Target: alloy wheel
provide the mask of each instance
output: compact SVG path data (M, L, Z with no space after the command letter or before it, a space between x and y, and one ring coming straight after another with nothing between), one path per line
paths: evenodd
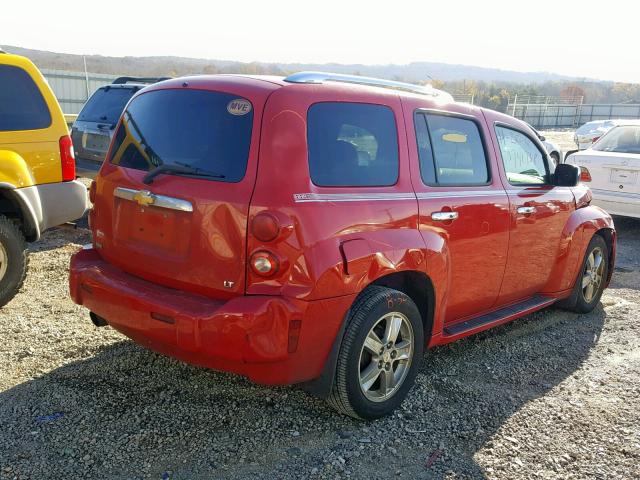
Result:
M390 312L379 318L368 333L360 352L359 367L359 382L361 390L367 399L374 402L382 402L393 396L403 383L410 368L414 353L414 335L412 325L406 316L399 312Z
M587 259L584 270L582 280L582 292L584 300L588 303L590 303L598 293L600 287L602 283L604 270L604 255L601 247L597 247L592 250Z

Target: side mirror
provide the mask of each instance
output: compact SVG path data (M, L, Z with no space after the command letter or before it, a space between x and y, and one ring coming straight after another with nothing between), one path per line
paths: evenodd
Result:
M578 185L580 179L581 173L580 169L576 166L564 163L561 163L557 165L552 177L552 185L557 186L573 187Z

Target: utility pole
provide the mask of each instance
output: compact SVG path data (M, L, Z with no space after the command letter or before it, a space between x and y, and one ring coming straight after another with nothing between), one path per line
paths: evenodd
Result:
M86 56L83 55L83 60L85 77L86 89L86 99L88 100L90 93L89 80L86 61Z

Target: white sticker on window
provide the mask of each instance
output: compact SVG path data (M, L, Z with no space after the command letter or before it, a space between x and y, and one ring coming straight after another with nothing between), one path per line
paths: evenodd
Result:
M227 106L227 110L230 114L235 115L244 115L250 113L252 109L252 105L248 100L242 99L235 99L230 101Z

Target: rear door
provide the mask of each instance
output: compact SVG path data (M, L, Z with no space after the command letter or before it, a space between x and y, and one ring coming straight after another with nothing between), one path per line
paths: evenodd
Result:
M405 109L415 127L409 130L409 136L413 184L419 203L420 229L428 245L432 242L433 234L442 237L445 243L450 282L447 291L445 322L450 323L491 310L498 296L507 256L509 215L507 196L499 179L492 173L494 160L484 119L468 107L457 105L450 107L461 111L457 113L420 108L420 104L412 105L407 101Z
M220 298L224 298L244 292L247 213L254 184L257 163L261 113L267 97L275 85L254 80L229 77L217 80L192 79L187 89L174 82L142 93L131 101L119 125L108 157L98 177L94 225L95 246L104 258L125 271L160 284ZM188 165L221 178L194 175L160 174L149 185L143 182L144 175L161 165Z

